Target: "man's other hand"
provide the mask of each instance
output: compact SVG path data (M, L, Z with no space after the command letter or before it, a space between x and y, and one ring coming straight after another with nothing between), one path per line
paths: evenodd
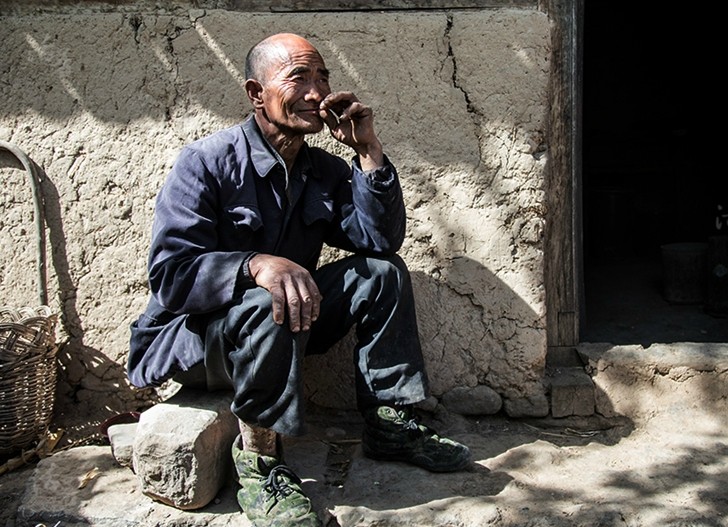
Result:
M307 269L285 258L267 254L257 254L249 262L250 275L258 286L262 287L269 291L272 297L272 306L274 322L280 325L284 323L287 308L291 332L309 331L312 323L318 318L320 310L321 295L317 286Z
M371 107L362 104L352 92L335 92L327 96L321 103L319 109L321 117L329 128L332 136L337 140L353 148L360 157L362 169L370 170L383 166L382 146L374 130L374 115Z

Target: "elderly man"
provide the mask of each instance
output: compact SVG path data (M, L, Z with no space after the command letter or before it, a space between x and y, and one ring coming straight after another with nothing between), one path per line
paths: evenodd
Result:
M305 353L323 353L355 327L358 341L354 353L357 402L364 418L363 453L374 459L410 462L433 472L465 469L471 459L468 447L441 437L414 420L412 405L426 398L428 385L419 342L409 270L396 254L405 236L405 211L399 179L375 132L372 110L349 92L332 92L324 60L312 44L296 34L276 34L255 45L247 55L245 90L255 112L243 123L188 145L180 154L157 198L149 262L150 301L144 314L133 324L128 369L131 382L138 386L158 385L171 377L211 389L233 389L232 410L241 422L232 453L240 485L238 502L254 525L320 525L296 475L283 463L280 436L305 434L302 363ZM308 146L304 136L320 132L327 125L332 136L355 151L352 165L321 149ZM318 268L318 261L324 244L349 251L351 255Z

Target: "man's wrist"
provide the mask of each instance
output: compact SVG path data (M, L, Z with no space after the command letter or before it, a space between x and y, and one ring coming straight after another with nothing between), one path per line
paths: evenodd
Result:
M239 269L234 290L237 295L251 286L255 285L254 277L250 269L250 262L258 253L252 250L244 259Z
M371 171L384 166L384 159L383 148L380 142L377 140L376 142L369 145L364 149L356 151L357 152L362 170L367 171Z

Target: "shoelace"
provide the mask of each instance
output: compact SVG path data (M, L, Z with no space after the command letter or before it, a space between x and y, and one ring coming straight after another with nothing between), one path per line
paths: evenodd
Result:
M280 499L284 498L295 491L290 485L291 481L296 484L300 484L301 480L287 465L278 465L272 468L263 487L264 491L270 494L270 499L273 500L267 511L268 512L278 503Z
M403 427L407 432L418 434L422 432L421 428L416 415L409 416L407 411L402 410L396 412L400 419L404 422ZM429 428L423 425L421 426L425 429L425 433L429 432Z
M405 430L416 432L420 431L419 425L416 419L412 418L405 422L404 426Z

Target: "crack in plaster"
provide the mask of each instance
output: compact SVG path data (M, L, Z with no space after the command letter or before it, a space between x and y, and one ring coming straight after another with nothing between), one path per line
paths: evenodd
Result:
M179 60L174 48L174 41L187 31L192 30L197 21L204 16L204 11L203 14L197 17L192 19L190 27L181 27L180 25L174 24L173 28L169 28L165 29L164 34L165 43L164 50L169 58L169 64L171 72L171 87L173 94L171 103L165 107L165 121L169 122L173 120L174 110L177 106L181 95L178 87L179 71Z
M448 14L444 35L444 39L447 49L447 58L451 61L452 67L451 78L452 86L462 94L465 101L468 114L472 116L473 123L476 128L476 133L478 148L478 160L474 170L477 171L481 165L483 156L482 145L483 138L480 132L482 116L473 103L467 91L458 80L458 69L457 60L453 48L451 35L454 24L454 18L452 14Z
M141 16L137 14L133 14L128 18L128 22L132 29L133 33L133 37L136 44L140 44L140 30L143 25L143 20Z
M454 23L453 15L447 15L447 24L445 30L444 37L447 47L447 58L451 60L453 67L451 76L452 84L456 89L462 93L465 100L468 112L479 117L478 113L475 108L467 92L458 81L457 69L457 62L452 45L451 33Z

